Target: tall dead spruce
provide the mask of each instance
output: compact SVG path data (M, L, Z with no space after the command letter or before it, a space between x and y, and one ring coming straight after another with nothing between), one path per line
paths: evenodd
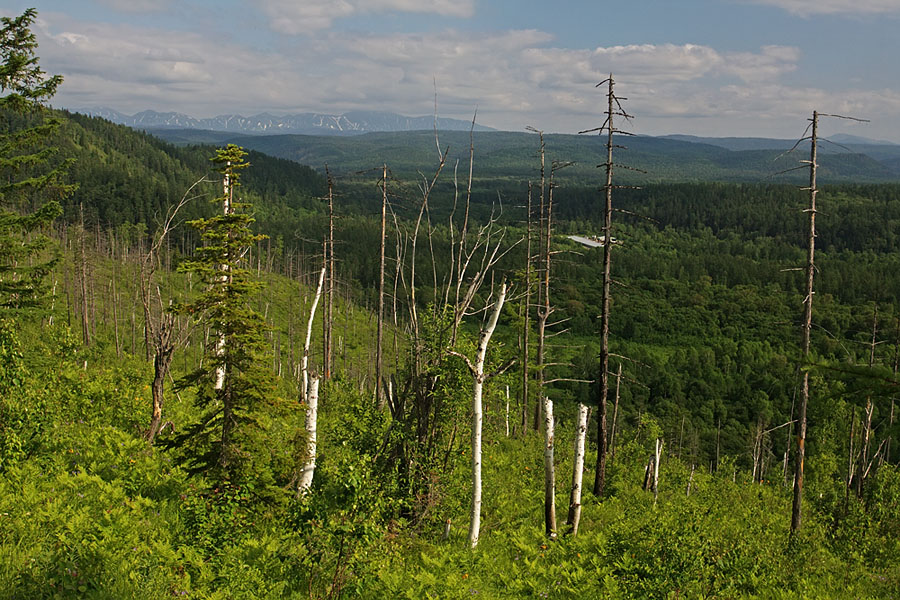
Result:
M838 115L820 113L814 110L807 131L811 130L810 135L802 137L791 150L795 149L802 141L810 140L810 160L804 162L808 164L809 172L809 186L803 189L809 192L809 205L804 211L808 213L809 219L806 277L807 285L803 326L802 359L805 364L809 362L812 315L812 304L814 292L816 216L817 212L816 202L817 196L817 150L819 117L823 116L860 121L865 120ZM807 410L809 398L809 371L803 368L802 372L800 405L796 426L797 446L791 519L791 533L797 532L801 528L802 506L802 493L804 481L805 445L807 430ZM807 168L803 166L790 170Z
M380 259L378 297L378 312L375 367L375 397L378 410L383 410L385 402L382 379L383 353L384 292L385 270L385 245L387 201L387 188L388 170L385 163L382 169L382 178L381 183L382 193L381 216Z
M327 194L329 218L327 240L325 244L325 263L327 268L324 291L325 299L323 309L323 369L322 378L326 380L331 379L334 352L333 346L334 300L335 278L334 233L334 182L326 163Z
M612 231L612 192L614 188L623 186L614 186L612 182L614 167L630 168L613 163L613 148L625 148L614 143L614 135L633 135L615 127L614 121L616 116L628 120L632 118L621 105L622 98L615 95L613 77L611 73L609 78L599 83L597 87L607 84L607 106L605 123L600 127L580 132L585 133L597 132L601 135L605 132L607 136L606 148L607 152L606 162L597 167L605 167L606 181L604 186L605 200L603 235L603 274L601 326L600 375L600 395L598 405L598 450L593 491L595 496L602 497L604 493L606 474L607 444L607 400L609 388L609 330L611 283L611 253L613 244Z

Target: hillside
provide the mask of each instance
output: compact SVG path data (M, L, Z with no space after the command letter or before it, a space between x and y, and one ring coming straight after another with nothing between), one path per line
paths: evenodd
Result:
M0 587L14 596L163 597L586 597L646 598L667 595L889 597L900 583L896 559L899 487L895 454L886 456L857 493L853 488L867 401L871 400L871 453L900 433L891 413L900 273L900 194L895 184L835 184L822 188L812 365L800 365L798 326L803 304L804 219L802 193L789 183L658 183L616 191L615 279L610 326L612 362L622 367L605 494L585 490L580 534L548 536L543 526L546 442L539 426L538 389L554 402L556 488L549 496L560 511L558 532L565 533L578 402L594 407L586 460L588 474L597 465L597 390L603 248L583 250L564 235L601 232L594 166L575 167L554 196L548 364L538 369L536 343L529 343L529 394L522 394L521 337L526 313L537 336L535 301L525 307L525 210L509 205L503 228L486 224L481 209L500 186L520 195L537 170L533 135L476 133L477 191L467 238L474 245L478 230L490 232L502 257L490 268L495 291L504 279L517 289L500 314L486 360L491 377L484 387L484 494L482 540L476 550L467 549L473 424L473 377L459 354L471 356L496 293L486 278L455 332L451 322L464 207L454 212L450 170L432 192L433 218L412 250L419 199L399 174L433 170L432 134L389 134L322 140L299 150L300 137L252 137L290 152L322 152L336 170L334 373L321 387L316 474L307 494L298 492L297 479L308 458L307 403L299 403L303 349L327 225L322 175L291 160L251 152L238 196L253 205L254 231L270 236L244 247L235 264L254 282L244 306L262 319L255 368L265 386L239 423L239 469L196 471L195 457L216 450L216 438L184 441L221 398L207 381L216 360L216 323L209 313L184 311L208 287L184 271L214 245L182 226L160 250L156 309L193 324L186 344L175 348L162 411L163 430L151 445L146 439L155 369L139 294L140 263L160 214L204 175L203 199L222 194L221 176L211 170L212 147L174 145L102 120L73 115L58 136L64 155L78 158L69 175L82 186L66 203L66 227L55 234L62 260L50 274L43 311L0 327L0 550ZM789 533L791 440L799 369L813 369L805 528L793 541ZM760 150L726 154L712 145L635 138L629 155L663 170L665 156L681 155L696 168L734 170L769 160ZM375 401L381 191L376 172L352 172L385 152L397 158L396 177L388 180L383 363L389 395L380 411ZM310 331L310 367L320 374L325 360L322 305ZM647 458L660 439L664 444L657 493L642 489ZM548 150L597 151L598 139L548 135ZM459 158L467 156L468 134L441 134ZM199 200L185 217L212 216L215 207ZM465 291L481 264L458 282Z
M212 152L208 147L176 147L121 125L115 125L103 119L73 113L64 115L64 126L57 137L62 157L75 159L70 176L80 184L75 194L64 201L65 218L72 223L80 219L79 207L84 205L86 222L112 228L125 223L142 223L152 228L162 217L167 207L178 201L193 183L209 172ZM295 209L310 208L324 191L324 179L314 171L294 162L254 153L249 157L256 168L248 174L245 189L255 198L265 197L267 207L283 206ZM202 203L195 203L184 215L189 216L208 214L209 208Z
M790 147L729 149L716 145L676 139L640 136L624 138L616 142L628 148L617 155L623 164L646 173L619 169L621 181L629 183L651 183L705 181L760 183L771 181L801 183L804 177L798 173L778 174L799 165L806 152L800 149L788 156L781 156ZM286 135L223 138L219 133L203 134L197 131L189 137L181 130L152 130L153 134L176 143L192 140L228 140L271 155L296 161L320 169L326 162L334 171L348 174L374 168L386 160L393 171L400 176L414 179L417 171L438 160L434 135L432 131L372 133L346 138ZM476 174L481 179L507 180L534 177L534 164L538 143L534 134L505 132L475 132ZM890 146L853 146L850 151L822 153L820 179L824 183L851 182L884 182L900 180L900 175L891 164L879 162L897 157ZM596 136L552 134L545 136L547 157L576 163L559 174L562 181L585 183L596 180L598 176L595 166L604 160L603 141ZM470 142L468 132L441 132L440 139L442 149L449 147L448 164L467 164Z

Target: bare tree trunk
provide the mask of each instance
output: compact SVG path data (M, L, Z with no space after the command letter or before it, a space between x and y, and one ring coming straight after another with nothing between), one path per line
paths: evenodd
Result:
M809 205L809 233L808 242L806 307L804 321L802 352L804 361L809 361L813 294L814 270L816 198L817 144L818 113L814 111L812 117L810 164ZM802 517L802 495L804 479L805 453L805 446L807 427L807 409L809 397L809 371L803 368L801 388L801 399L796 430L797 438L797 455L795 463L795 476L793 494L791 523L792 534L800 529Z
M615 459L615 440L617 429L617 422L620 393L620 387L622 375L622 363L620 362L618 366L614 406L613 420L609 443L611 459Z
M582 507L581 502L585 449L585 441L588 422L588 406L579 403L576 424L576 431L572 483L567 523L571 528L570 532L573 536L577 535L580 521Z
M614 120L614 81L611 73L608 81L606 130L607 134L606 182L605 189L603 273L601 309L600 387L598 422L598 451L593 492L595 496L603 498L605 491L607 448L607 401L609 385L609 333L611 274L612 222L613 135L615 131Z
M115 265L113 271L112 289L113 301L113 313L114 329L115 345L117 358L121 358L122 354L122 350L120 338L119 323L117 280L117 275Z
M327 265L323 265L319 277L316 292L310 309L303 354L301 361L301 389L302 401L307 401L306 394L307 394L309 377L308 373L309 353L310 348L313 324L316 310L322 293Z
M326 308L325 312L326 318L324 358L323 364L324 378L327 380L331 378L334 356L333 342L334 320L334 300L335 276L334 231L333 181L325 165L328 181L328 195L329 229L327 249L328 261L328 268L326 294Z
M858 497L862 497L864 488L866 475L868 471L867 465L869 460L868 450L869 451L871 429L873 412L874 408L871 396L867 396L863 434L863 438L860 453L860 461L858 470L857 487L856 492ZM873 318L873 326L868 365L870 368L874 365L877 334L877 323L878 313L876 304L874 309Z
M384 302L385 262L386 211L387 205L387 167L383 164L381 223L380 252L379 286L378 291L378 316L376 340L375 375L375 389L376 405L379 411L384 409L384 395L382 389L383 337Z
M545 518L545 533L552 539L557 538L557 529L555 499L555 472L554 457L555 435L555 425L552 400L546 394L543 399L544 433L544 453L545 489L544 514Z
M484 382L492 375L485 375L484 366L488 345L495 329L506 297L507 287L504 281L487 323L481 331L474 365L466 356L450 350L450 354L464 359L473 378L472 433L472 456L471 460L472 474L472 501L468 539L469 548L474 548L478 542L480 531L480 518L482 499L482 440L483 412L482 399Z
M510 398L509 387L510 386L506 385L505 410L505 431L506 437L510 436L509 416L510 408Z
M174 347L167 345L164 348L158 349L154 357L154 376L151 387L152 395L152 408L150 425L145 435L145 439L152 444L155 437L159 432L162 422L162 408L164 396L164 392L165 378L169 371L173 355Z
M891 406L889 418L889 431L893 431L894 420L895 402L893 398L891 401ZM890 464L890 456L892 437L892 433L888 435L885 452L885 460Z
M529 380L530 380L529 365L530 306L531 302L531 281L532 253L531 234L532 187L530 181L528 187L526 214L526 257L525 280L525 289L523 313L524 313L522 338L523 342L522 353L522 404L521 425L523 437L527 432L528 420Z
M540 185L539 218L539 242L538 261L545 270L544 276L538 286L538 342L536 355L537 377L537 396L539 400L536 404L534 418L534 428L539 430L543 405L544 359L545 330L548 317L549 298L545 298L545 294L549 291L543 283L545 279L549 282L549 254L545 255L545 249L549 248L550 229L545 212L545 146L542 131L538 131L540 142Z
M659 472L661 456L663 445L663 440L657 437L656 441L653 475L652 489L654 496L654 505L658 498L658 492Z
M316 375L309 380L309 389L305 390L306 404L307 404L305 426L307 439L306 446L306 459L301 472L297 490L298 497L308 492L312 484L316 465L317 449L317 421L319 390L319 379Z
M846 495L849 495L849 491L852 487L854 476L854 464L855 460L854 443L856 434L855 430L856 420L856 406L852 407L850 435L848 442L848 455L847 486Z
M89 325L89 314L87 284L87 265L85 245L85 238L86 234L84 224L84 217L83 204L80 204L80 211L81 222L80 235L80 248L81 302L81 313L83 340L83 344L88 347L91 342L91 335Z

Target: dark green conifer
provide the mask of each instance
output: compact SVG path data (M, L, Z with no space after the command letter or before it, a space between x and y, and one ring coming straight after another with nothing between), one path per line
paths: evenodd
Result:
M196 400L201 416L200 420L185 430L175 441L185 449L191 471L208 473L217 479L233 481L242 480L252 456L250 445L258 427L256 416L271 387L271 374L262 365L261 356L266 348L263 336L265 322L260 314L251 309L248 302L252 294L260 289L261 284L241 261L247 249L265 237L251 232L251 225L254 220L248 212L248 205L236 201L235 190L239 188L240 171L250 165L242 158L247 154L235 144L217 151L213 161L224 178L223 195L212 201L223 208L220 215L188 222L201 234L204 244L196 250L195 259L182 264L181 269L197 276L204 292L192 301L179 307L180 311L201 320L211 330L203 369L190 376L186 382L197 386Z
M35 9L28 9L20 17L0 17L0 114L0 236L0 307L20 309L37 305L40 299L42 283L58 257L44 231L61 212L60 201L72 192L76 186L65 184L62 180L71 161L59 159L57 148L49 144L60 123L58 119L47 116L46 102L54 95L62 80L60 75L48 77L38 64L36 37L29 28L37 14Z

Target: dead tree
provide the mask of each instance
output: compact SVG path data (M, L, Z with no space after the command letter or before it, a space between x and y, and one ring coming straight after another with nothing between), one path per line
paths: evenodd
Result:
M820 116L830 116L860 121L859 119L837 115L825 115L813 110L810 127L812 135L803 138L795 144L794 149L805 139L810 139L810 158L808 162L809 174L809 185L806 189L809 193L809 206L805 211L809 216L809 223L806 274L806 291L803 327L802 358L805 363L809 362L812 315L812 306L814 293L816 217L817 211L816 202L818 189L816 180L818 163L817 162L818 124ZM800 403L796 427L797 447L791 519L791 532L795 533L800 529L802 518L802 496L804 480L805 454L805 445L807 430L807 410L809 398L809 369L803 369Z
M525 288L523 302L522 351L522 401L521 424L522 435L527 434L528 418L529 383L530 379L529 366L529 354L530 346L529 341L531 325L530 321L531 299L532 259L531 254L532 250L531 214L532 208L532 185L529 181L526 208L526 245Z
M584 461L586 432L588 424L589 410L586 405L579 403L576 424L576 431L571 491L567 524L570 528L569 533L573 536L577 535L580 522L582 506L581 501L583 482Z
M478 542L480 530L480 516L482 500L482 433L483 417L482 400L484 383L489 379L505 371L512 363L490 374L485 374L485 362L488 345L495 329L508 291L504 281L487 322L481 330L474 363L466 356L451 349L450 354L463 359L473 377L472 455L471 459L472 475L472 500L468 541L469 547L474 548Z
M447 458L456 445L459 422L446 420L453 408L440 384L444 362L455 349L457 335L462 321L473 314L490 312L490 306L471 309L486 278L491 277L495 266L515 244L505 248L505 230L496 224L502 215L494 211L483 225L471 228L468 208L472 183L474 142L470 131L470 161L465 211L460 220L456 218L457 208L462 207L458 179L454 175L454 202L449 218L450 254L451 265L446 280L439 280L429 205L432 192L445 164L449 149L442 151L435 131L435 139L440 161L432 177L421 176L421 203L418 207L418 216L408 240L409 252L397 260L411 260L408 270L401 268L398 273L408 297L410 328L412 335L412 361L404 379L397 382L396 405L391 406L392 414L400 426L408 427L412 435L393 449L400 470L409 480L412 492L422 505L417 510L427 510L437 501L435 493L440 483L440 472L448 468ZM434 296L429 320L421 318L416 297L419 268L418 260L420 236L424 227L430 253Z
M298 498L308 492L312 485L317 455L317 425L319 390L319 377L314 375L309 381L309 389L304 391L306 407L305 423L306 437L306 459L302 468L296 494Z
M612 427L610 434L609 445L611 459L615 459L615 440L617 429L621 381L622 377L622 363L619 362L616 378L616 385L613 416Z
M326 164L326 173L328 192L328 208L329 216L327 241L325 245L325 252L327 269L324 292L325 298L323 309L323 353L322 378L326 380L331 379L333 357L334 301L335 279L334 230L334 208L333 179Z
M544 396L543 386L544 382L544 354L546 322L550 315L551 311L549 296L550 246L550 226L549 215L545 210L545 148L543 132L530 126L529 130L533 131L539 135L540 145L539 151L540 163L539 225L539 236L538 263L543 271L540 283L538 284L537 341L536 358L537 396L541 400ZM540 400L536 403L534 417L534 428L539 430L543 404Z
M383 343L384 299L385 265L386 221L387 203L387 177L388 173L386 165L383 165L381 185L382 189L381 222L379 279L378 294L378 315L376 339L375 378L375 397L378 410L383 410L385 403L382 386Z
M865 479L868 473L869 451L872 422L874 407L871 396L869 394L866 398L866 404L862 440L860 451L860 458L857 470L856 492L858 497L862 497L865 483ZM875 351L877 343L877 324L878 316L877 305L874 306L873 313L873 325L868 364L870 368L874 366L875 358Z
M174 226L178 212L187 204L198 196L192 195L195 188L208 180L204 177L194 183L185 193L179 203L169 210L156 237L151 243L147 253L143 255L140 267L140 297L144 313L146 337L148 341L148 352L152 349L154 369L154 377L151 385L152 407L150 424L144 436L151 444L162 426L162 410L164 399L165 379L169 374L174 351L188 343L192 329L171 310L164 301L159 287L155 282L154 276L160 265L159 253Z
M554 460L555 438L555 424L553 410L553 401L545 394L542 399L543 403L544 431L544 451L545 491L544 500L545 534L551 539L555 539L557 535L557 528L555 502L555 465Z
M606 181L604 186L605 198L603 237L603 272L601 318L600 380L600 394L598 404L598 451L593 492L598 497L603 497L606 477L607 445L607 400L609 388L609 334L611 279L611 255L613 243L612 230L612 199L614 166L622 166L613 164L614 134L628 134L615 126L615 117L621 117L626 120L632 117L622 108L621 99L615 95L613 77L611 73L609 78L597 85L607 84L607 106L605 122L601 127L583 132L605 132L607 136L606 151L606 162L598 166L605 167Z
M312 332L315 315L323 290L325 276L327 269L327 261L321 269L314 298L310 308L304 345L303 354L301 360L301 401L306 402L307 398L309 381L308 376L308 369L310 348Z
M88 291L87 288L87 264L85 244L85 239L86 233L84 225L84 214L83 203L80 206L80 229L79 233L80 249L80 287L81 313L83 345L88 347L91 343L91 331L89 323ZM149 359L149 345L147 351Z

